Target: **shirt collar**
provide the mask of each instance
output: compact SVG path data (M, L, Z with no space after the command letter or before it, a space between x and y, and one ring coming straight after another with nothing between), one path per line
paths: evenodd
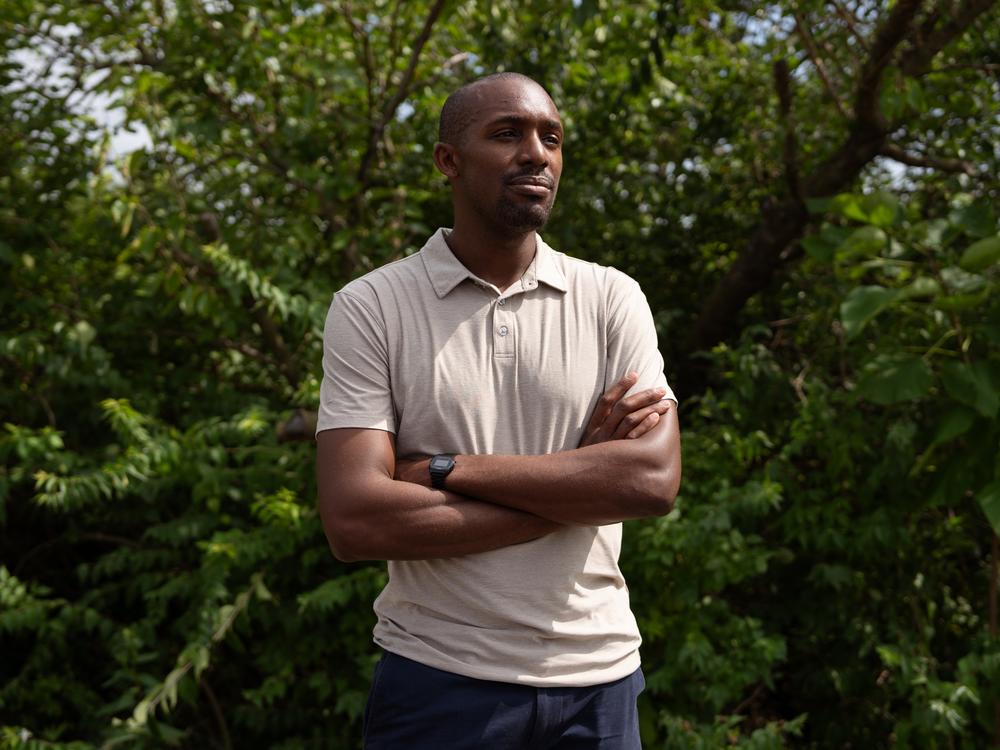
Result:
M439 298L443 298L464 280L476 278L453 254L445 239L450 230L440 228L427 242L420 252L431 284ZM543 241L537 234L536 255L519 282L523 291L530 291L539 283L543 283L562 292L566 292L568 288L565 277L556 260L556 252Z
M564 293L568 291L568 285L564 274L557 260L558 253L545 243L540 235L536 235L537 239L536 250L536 255L529 272L533 270L538 281Z

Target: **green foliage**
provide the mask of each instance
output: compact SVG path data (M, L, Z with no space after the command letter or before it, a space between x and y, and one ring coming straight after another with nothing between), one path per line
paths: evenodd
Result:
M705 353L684 351L684 333L771 209L849 135L862 53L892 8L846 4L852 23L825 5L454 2L431 19L432 2L305 3L264 0L63 3L0 0L0 320L0 748L173 747L355 747L374 659L371 603L386 581L383 565L341 565L330 556L314 507L313 451L302 418L318 401L321 326L331 293L350 278L411 251L449 217L448 197L429 159L440 105L457 84L503 66L544 80L566 120L566 169L548 241L565 252L619 267L640 280L654 311L671 379L692 384L681 392L685 477L676 509L667 517L627 524L622 561L642 633L647 688L640 703L644 745L651 748L979 748L993 738L1000 683L1000 643L988 624L994 533L1000 530L1000 253L996 79L980 69L1000 42L995 10L943 48L924 71L907 69L925 38L914 36L878 81L876 98L910 169L872 160L847 192L809 200L810 232L785 250L771 284L741 313L742 335ZM118 157L91 114L93 96L104 96L150 135L151 145ZM792 69L792 110L784 115L773 85L779 58ZM941 15L928 8L916 20L931 25Z
M842 196L827 206L828 223L819 229L819 242L836 248L830 255L811 255L817 267L802 271L826 276L842 299L839 320L844 335L839 352L819 372L812 361L813 376L838 387L831 401L840 404L835 420L814 433L828 450L847 450L845 457L820 461L838 470L829 476L846 494L834 504L850 516L852 548L843 548L837 574L818 566L812 579L838 591L838 610L822 607L817 593L804 592L819 617L808 630L828 654L811 651L815 666L833 661L840 650L817 638L824 618L844 623L838 639L850 643L877 679L862 691L855 672L841 663L823 677L838 694L880 705L886 734L905 746L979 746L994 729L986 709L996 701L994 685L984 678L998 643L982 633L988 569L985 558L994 512L999 433L996 397L1000 360L995 333L1000 311L991 295L1000 275L984 264L977 273L959 268L971 238L997 231L988 202L957 193L947 220L928 213L917 194L895 211L893 222L855 210L866 198ZM879 251L863 256L842 253L836 243L850 240L842 231L863 222L877 223L886 234ZM824 539L813 530L800 554L822 554L835 537ZM877 580L858 557L877 553L884 555ZM957 560L973 561L980 574L970 580ZM955 304L956 296L976 292L975 303ZM814 527L831 531L829 512ZM829 735L832 744L844 741L842 731ZM803 398L815 398L803 384Z

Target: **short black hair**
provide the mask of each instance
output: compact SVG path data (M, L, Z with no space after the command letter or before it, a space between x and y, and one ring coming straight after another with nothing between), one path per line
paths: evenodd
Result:
M440 113L438 141L454 145L460 142L465 131L474 120L477 112L472 105L471 92L477 87L485 83L501 80L515 80L526 81L542 88L536 81L525 75L515 72L498 72L474 80L460 87L447 98Z

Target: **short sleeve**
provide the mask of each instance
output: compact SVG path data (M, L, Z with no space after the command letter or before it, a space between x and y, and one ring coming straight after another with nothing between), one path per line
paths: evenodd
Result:
M664 375L664 361L659 351L656 331L649 305L638 283L630 277L613 269L609 269L607 330L608 334L608 354L605 389L612 385L628 372L634 371L638 373L637 383L630 389L629 394L648 388L662 387L667 390L665 398L677 400Z
M343 290L335 295L327 316L324 329L323 370L316 432L338 428L376 429L396 433L396 421L391 392L389 360L385 329L376 311L359 297Z

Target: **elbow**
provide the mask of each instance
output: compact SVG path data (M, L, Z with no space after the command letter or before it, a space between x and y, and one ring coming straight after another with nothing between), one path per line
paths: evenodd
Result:
M330 523L324 522L324 530L331 552L336 559L342 562L347 563L356 562L364 558L358 551L354 549L350 541L353 536L343 529L343 524L337 523Z
M667 515L673 510L675 503L677 493L671 491L665 487L661 487L660 491L653 493L647 498L645 517L658 517Z
M644 478L642 494L644 515L648 517L657 517L667 515L673 510L679 490L681 477L680 466L663 467L651 472Z
M665 515L669 513L674 509L676 500L680 486L679 471L670 476L667 480L665 491L661 500L661 513L658 515Z
M363 557L357 554L344 544L342 540L336 540L328 536L329 547L334 557L339 561L345 563L351 563L361 561Z
M364 560L364 556L356 555L343 551L339 548L335 548L331 545L331 550L334 557L339 561L343 563L352 563Z
M649 432L651 439L644 442L642 437L635 441L640 449L633 464L634 476L637 482L637 493L641 507L637 509L645 517L657 517L667 515L673 510L680 487L682 471L681 451L675 421L672 429ZM668 427L670 423L660 422Z
M389 554L397 540L392 527L384 522L384 515L371 510L380 504L378 494L361 490L355 487L341 485L327 488L320 487L317 505L323 528L329 547L334 557L341 562L350 563L364 561L390 559Z
M357 523L353 522L350 516L336 510L337 504L329 498L324 498L321 492L319 499L318 507L324 533L331 552L336 559L346 563L357 562L365 558L361 550L357 548L357 540L365 538L357 528Z

